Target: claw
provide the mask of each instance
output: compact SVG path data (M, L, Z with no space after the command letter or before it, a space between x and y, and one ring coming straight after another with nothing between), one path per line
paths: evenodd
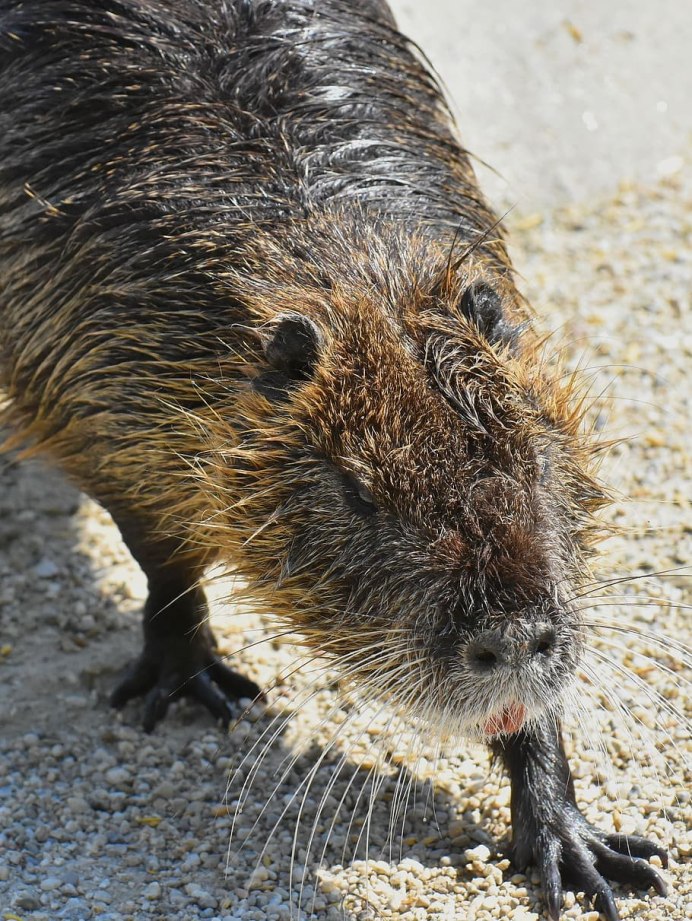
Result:
M656 891L660 896L665 897L668 895L668 887L666 883L660 875L654 870L653 872L654 876L651 883Z
M111 705L120 709L132 698L145 696L142 726L145 732L150 733L165 716L172 700L182 697L198 700L226 729L234 715L229 700L245 697L253 699L262 697L260 689L254 682L233 671L215 657L211 649L203 654L207 660L207 664L200 664L199 659L169 658L163 650L157 655L146 652L130 667L111 695Z
M125 675L112 692L110 699L111 706L120 710L131 698L146 695L155 685L155 674L141 658L129 667Z
M165 717L171 700L171 690L158 684L150 691L145 700L144 711L144 715L142 725L145 732L150 733L153 731L157 723Z
M557 867L555 869L558 878L550 883L544 883L548 914L551 921L559 921L563 902L563 897L562 888Z
M605 917L606 921L620 921L620 915L616 905L615 899L611 889L607 884L601 883L598 888L598 892L594 896L593 901L594 907Z
M185 690L187 694L202 703L216 719L221 721L224 729L228 728L233 712L227 698L213 685L211 677L207 673L203 672L192 679Z
M549 918L553 921L559 921L563 901L562 882L560 868L561 847L559 841L555 838L542 841L541 847L540 870L547 906Z

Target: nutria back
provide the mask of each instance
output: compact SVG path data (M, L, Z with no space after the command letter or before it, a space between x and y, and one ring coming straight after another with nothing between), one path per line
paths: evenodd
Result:
M504 276L508 264L496 230L481 240L495 221L480 197L466 156L456 142L449 115L434 81L376 3L362 5L367 12L345 3L186 3L2 3L2 109L0 113L3 265L2 295L4 375L27 434L80 461L66 431L84 417L99 417L88 438L109 430L100 452L109 458L108 481L135 460L114 457L114 402L104 395L104 368L127 428L162 414L152 381L184 388L183 405L200 409L205 402L189 388L189 380L209 376L208 359L235 341L237 324L248 320L234 273L252 274L262 248L256 237L283 238L282 256L290 266L270 266L283 284L331 286L317 247L324 233L314 227L337 211L336 238L353 237L341 249L367 254L368 243L358 238L385 219L400 237L425 233L446 251L456 233L458 248L473 240ZM245 376L253 357L242 344L240 365ZM101 483L91 489L105 502L112 488ZM382 246L378 259L388 261L398 242Z
M3 129L3 180L17 188L28 182L39 197L24 219L43 208L60 223L51 229L61 234L98 217L92 209L108 195L109 207L98 226L114 227L124 208L137 209L143 222L177 215L179 230L217 226L223 217L225 233L247 234L246 223L270 229L289 218L298 220L325 207L362 205L412 230L427 227L437 240L444 228L472 240L493 224L434 78L376 3L236 2L181 0L170 2L74 2L5 3L2 7ZM485 250L505 256L495 241L485 241Z

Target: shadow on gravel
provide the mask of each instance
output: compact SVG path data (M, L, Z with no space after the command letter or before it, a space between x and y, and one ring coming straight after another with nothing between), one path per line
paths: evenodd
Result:
M273 868L281 861L282 872L273 885L294 890L294 907L302 910L301 918L327 917L319 911L313 913L314 901L327 900L338 890L335 872L344 866L352 881L345 906L340 904L337 917L359 921L381 918L381 911L423 909L430 904L430 892L422 892L407 870L426 875L436 895L434 901L445 903L449 918L459 917L453 891L455 882L475 876L466 849L486 846L493 860L500 860L501 848L484 827L491 807L469 808L465 795L459 799L391 763L384 754L382 771L360 766L343 745L346 753L313 745L296 757L294 749L278 738L263 752L260 747L234 775L227 796L228 816L236 821L229 861L246 861L252 877L262 885L265 864ZM480 766L470 786L477 790L487 777ZM270 714L260 722L266 728L272 722ZM243 761L242 751L233 758L236 765ZM257 759L262 763L254 777ZM243 785L251 780L249 794ZM372 750L374 761L379 749Z
M109 521L56 473L35 463L16 463L4 456L0 461L0 849L10 869L0 880L0 908L54 921L98 916L106 921L216 918L235 921L254 911L257 917L324 921L377 919L384 912L418 909L434 920L460 916L453 887L481 872L466 849L487 846L488 873L503 851L488 830L499 823L494 795L500 782L481 761L454 793L413 777L382 744L367 747L365 768L342 740L323 748L314 741L295 758L292 727L281 727L268 747L251 748L263 731L274 737L271 708L255 722L243 720L226 737L199 707L180 703L151 737L141 733L136 703L116 717L106 703L115 678L139 647L144 583ZM528 880L521 903L540 912L540 890ZM229 849L231 827L239 798L244 802ZM371 769L381 752L383 771ZM248 792L242 785L256 769ZM515 875L511 867L502 870L504 879ZM225 797L226 782L237 771ZM41 888L47 878L55 889Z
M123 567L122 556L104 541L102 556L103 571L95 570L93 550L99 557L100 529L83 530L84 498L55 471L37 462L16 462L11 455L0 455L0 708L0 730L5 739L72 720L102 725L103 715L97 715L104 702L107 685L135 652L139 639L139 599L133 596L133 587L124 569L119 579L118 567ZM99 577L108 569L108 591L99 585Z
M325 751L315 744L300 755L276 791L276 783L294 752L279 734L266 753L241 820L241 836L246 837L245 815L260 819L243 848L237 834L223 878L232 819L222 804L226 781L246 750L236 732L227 737L214 728L201 708L180 703L151 737L140 732L138 705L128 706L120 718L108 708L107 697L117 675L139 647L144 582L107 520L55 471L37 462L20 462L7 455L0 457L0 744L2 763L0 789L10 803L0 842L11 873L0 881L0 907L12 911L44 911L49 919L80 918L86 909L103 917L144 919L182 916L191 921L208 916L204 901L177 870L186 852L206 854L204 863L187 872L192 885L210 894L208 901L222 908L231 893L243 905L271 904L279 890L298 889L304 872L303 910L323 898L314 918L363 916L338 906L328 867L366 859L397 863L405 856L437 871L441 858L479 843L494 844L470 814L455 822L455 845L446 837L450 816L463 807L426 783L413 786L409 773L389 765L384 775L359 767L339 750ZM120 883L111 887L111 904L99 905L88 893L114 864ZM160 896L150 899L152 852L163 851ZM461 868L446 867L445 874L467 873ZM237 777L227 802L237 793ZM45 879L57 888L42 890Z

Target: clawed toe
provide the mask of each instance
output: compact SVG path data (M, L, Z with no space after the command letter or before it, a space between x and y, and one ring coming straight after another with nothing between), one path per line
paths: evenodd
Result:
M142 720L142 727L146 733L150 733L154 730L155 726L164 718L168 710L170 703L173 698L172 690L164 685L158 684L146 695L144 706L144 712Z
M638 889L654 888L659 895L665 896L667 892L666 884L654 867L641 857L632 856L632 847L629 853L616 850L609 844L593 844L593 850L597 860L596 866L601 873L609 879L626 884ZM649 853L658 853L660 849L647 842Z
M600 870L593 862L592 855L582 841L571 839L562 842L561 875L569 881L571 888L577 891L583 891L592 901L596 909L600 911L607 921L619 921L619 916L613 892L607 881L601 874ZM550 901L549 892L546 888L550 921L558 921L560 912L552 907ZM547 882L544 877L544 888Z
M253 681L234 671L217 658L214 659L209 667L209 676L227 697L235 699L265 700L264 695L259 686Z
M558 847L549 848L549 854L545 854L542 861L541 872L542 883L548 910L548 914L551 921L559 921L563 900L562 882L559 864Z
M226 729L233 717L232 701L241 698L262 699L262 693L257 684L230 669L211 652L206 655L206 664L198 665L188 659L181 661L179 656L174 659L164 654L155 657L145 652L128 670L111 695L110 701L112 706L119 709L134 698L144 697L143 729L150 733L165 716L172 701L181 697L199 701Z
M657 856L661 861L663 867L667 869L668 863L668 856L667 851L649 840L640 836L616 834L610 834L605 837L605 841L609 848L621 854L631 857L638 857L647 860L653 856Z
M158 676L158 670L154 664L142 656L129 666L123 677L114 689L110 697L110 705L118 710L125 706L127 702L134 698L146 695L156 684Z
M614 895L610 887L605 881L601 880L600 884L598 885L595 893L592 893L593 903L596 910L600 912L607 921L620 921L620 915L616 904Z
M594 906L607 921L619 921L620 917L613 892L608 881L614 881L639 889L653 888L659 895L666 896L667 886L657 871L640 855L666 857L664 851L644 838L616 835L608 836L598 833L582 820L576 823L577 835L573 832L563 838L559 850L559 861L555 854L554 841L546 841L541 844L540 866L549 919L559 921L562 900L561 878L565 878L575 890L582 890L592 901Z

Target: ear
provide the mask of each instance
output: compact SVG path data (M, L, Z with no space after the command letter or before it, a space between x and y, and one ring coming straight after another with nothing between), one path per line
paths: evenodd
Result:
M496 341L499 337L500 327L504 320L501 299L495 290L487 284L481 283L468 287L461 298L460 305L461 311L468 320L478 326L481 333L491 342Z
M305 316L298 314L287 314L281 316L272 324L264 341L264 350L267 360L271 366L293 380L305 380L311 376L318 359L322 338L319 330L315 324Z

